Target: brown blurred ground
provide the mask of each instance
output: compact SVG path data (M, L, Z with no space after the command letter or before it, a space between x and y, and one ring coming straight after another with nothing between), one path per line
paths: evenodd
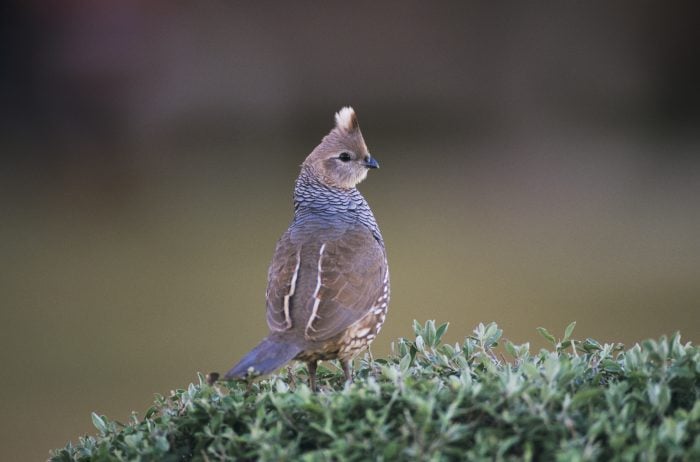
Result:
M497 321L515 343L534 339L539 325L560 333L569 321L578 320L577 336L628 343L681 330L687 340L700 340L700 158L699 41L693 3L537 4L454 3L436 7L420 2L354 3L232 6L219 2L177 7L165 2L92 4L31 2L4 6L1 125L0 268L3 456L9 460L35 460L91 429L89 414L93 410L124 421L131 410L145 411L154 393L188 385L197 371L224 370L265 333L263 297L267 266L276 240L291 218L291 189L300 162L332 125L332 113L346 103L356 107L368 145L383 167L360 186L381 224L391 260L393 293L389 318L373 351L384 355L392 338L410 334L411 319L451 321L448 341L460 340L479 322Z

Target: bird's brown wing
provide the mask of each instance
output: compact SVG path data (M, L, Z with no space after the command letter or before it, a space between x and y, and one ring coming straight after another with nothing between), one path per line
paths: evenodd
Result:
M267 309L267 321L269 329L274 332L282 332L292 328L291 305L296 291L301 261L300 246L294 244L289 238L289 233L285 233L277 244L274 257L268 272L268 283L266 295Z
M367 314L378 303L387 281L387 272L385 251L366 226L349 227L341 236L321 243L318 254L315 289L306 302L306 311L310 313L304 328L305 338L312 341L322 341L334 337Z

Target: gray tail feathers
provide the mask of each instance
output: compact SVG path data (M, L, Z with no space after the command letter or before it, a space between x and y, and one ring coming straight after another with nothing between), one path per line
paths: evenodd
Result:
M245 355L225 376L226 379L233 379L242 378L246 376L251 368L254 374L265 375L270 373L279 368L291 360L301 352L301 348L273 336L269 336L264 339L252 350Z

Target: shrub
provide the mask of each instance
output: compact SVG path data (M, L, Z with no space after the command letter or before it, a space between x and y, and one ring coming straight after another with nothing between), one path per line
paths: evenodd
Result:
M142 420L135 416L125 425L96 414L91 415L99 436L87 436L52 453L51 461L152 460L166 461L263 460L562 460L700 460L700 353L694 345L680 343L680 335L642 342L625 351L621 344L601 344L593 340L572 340L573 322L560 340L541 327L539 331L552 347L531 353L529 344L516 345L501 341L502 332L495 324L479 325L463 343L444 344L440 341L448 326L429 321L424 325L414 321L415 340L398 339L387 359L372 359L368 354L359 362L354 385L344 385L339 369L319 367L320 392L314 395L305 384L306 370L298 365L283 373L250 383L220 383L210 387L200 375L198 383L157 398Z

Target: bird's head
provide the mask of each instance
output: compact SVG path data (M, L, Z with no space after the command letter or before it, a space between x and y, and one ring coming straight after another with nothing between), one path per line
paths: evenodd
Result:
M336 125L330 132L305 160L301 166L309 170L325 184L329 186L345 189L352 188L366 178L368 170L380 167L376 160L370 155L361 133L355 112L351 107L345 107L335 114Z

